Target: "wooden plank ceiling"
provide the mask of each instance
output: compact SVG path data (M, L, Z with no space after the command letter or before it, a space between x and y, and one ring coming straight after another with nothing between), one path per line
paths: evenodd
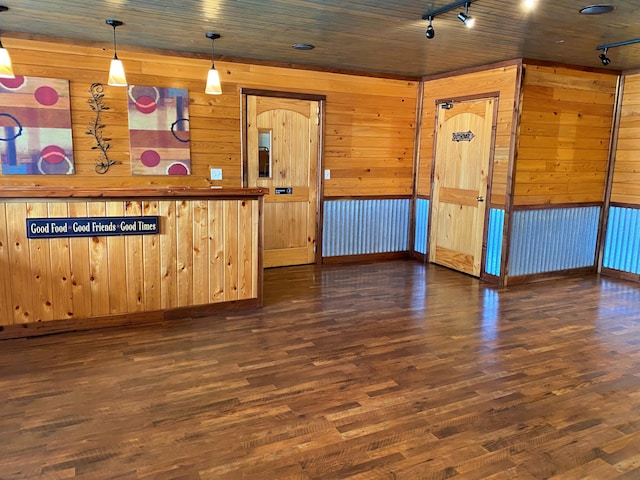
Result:
M324 67L333 69L413 76L431 75L520 57L602 68L595 46L640 37L640 0L611 0L615 10L607 15L580 15L579 9L590 4L588 0L538 0L535 10L525 13L521 0L476 0L468 12L477 19L474 29L466 29L456 17L459 8L440 15L433 21L437 36L430 40L425 37L427 22L420 19L425 12L448 5L449 1L389 0L184 0L104 0L97 2L82 0L0 0L10 10L0 15L0 26L6 46L10 48L12 37L30 34L69 38L84 44L98 44L111 51L112 30L104 21L109 17L125 22L117 31L119 45L207 54L211 52L211 42L203 35L208 31L219 32L223 37L215 42L216 54L221 56ZM640 43L611 49L608 54L612 61L608 68L622 70L640 68ZM312 43L316 48L311 51L297 51L290 48L293 43Z

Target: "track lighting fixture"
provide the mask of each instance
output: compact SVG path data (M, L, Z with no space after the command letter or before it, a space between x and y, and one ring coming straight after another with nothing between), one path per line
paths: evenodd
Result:
M113 27L114 57L111 62L108 80L107 84L111 86L127 86L127 82L122 62L118 58L117 54L116 35L116 27L123 25L123 22L112 19L107 19L105 22Z
M12 67L11 59L9 53L3 46L0 39L0 78L15 78ZM8 7L4 6L0 6L0 12L4 12L8 10Z
M475 22L475 19L468 14L469 3L465 3L464 8L464 12L460 12L457 16L460 21L468 27L466 28L472 28Z
M211 68L208 73L206 86L205 89L205 93L208 94L218 95L222 93L221 84L219 74L215 68L214 61L214 41L222 36L212 32L207 32L206 35L207 38L211 39L212 49L212 64Z
M432 24L432 17L429 17L429 24L428 26L425 34L427 39L433 39L435 36L435 31Z
M459 13L457 16L466 26L470 28L473 26L474 20L468 13L469 7L470 4L478 0L459 0L445 6L431 10L422 15L422 20L428 20L429 22L425 35L429 39L433 39L435 36L435 30L433 26L433 20L439 15L460 7L464 7L464 11Z
M635 38L633 39L606 44L603 44L596 47L596 50L601 50L604 52L600 54L597 56L605 67L611 63L611 59L607 57L608 49L610 48L619 47L636 43L640 43L640 38Z

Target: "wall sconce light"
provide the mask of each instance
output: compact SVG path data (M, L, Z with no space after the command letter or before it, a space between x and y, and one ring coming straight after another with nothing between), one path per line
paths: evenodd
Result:
M108 80L107 84L111 86L127 86L127 82L122 62L118 59L117 55L116 34L116 27L123 25L123 22L112 19L107 19L105 22L113 27L114 57L111 62Z
M611 59L607 57L608 49L611 48L623 46L638 43L640 43L640 38L635 38L633 39L606 44L603 44L596 47L596 51L601 50L604 52L600 54L597 56L605 67L611 63Z
M422 20L429 20L429 25L427 28L425 35L428 39L433 39L435 36L435 31L432 23L435 17L442 14L457 8L464 6L464 12L460 12L457 16L468 28L472 27L475 19L468 14L469 6L472 3L478 0L459 0L439 8L431 10L422 15Z
M15 78L13 71L11 59L9 53L6 49L2 44L0 39L0 78ZM0 12L4 12L8 10L8 7L4 6L0 6Z
M218 95L222 93L221 83L218 71L215 69L214 60L214 41L222 36L212 32L207 32L206 35L207 38L211 39L212 47L212 64L211 68L208 73L206 85L205 89L205 93L208 94Z

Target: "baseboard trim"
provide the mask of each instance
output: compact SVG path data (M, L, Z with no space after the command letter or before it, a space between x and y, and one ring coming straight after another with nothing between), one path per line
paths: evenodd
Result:
M339 256L323 257L322 262L324 264L335 264L356 263L387 260L398 259L405 259L410 258L410 254L407 250L402 252L379 253L371 254L349 255Z
M498 287L502 287L502 281L501 277L490 274L484 273L483 272L480 276L480 280L490 285Z
M624 280L633 282L640 283L640 275L638 274L603 267L601 271L602 275L608 276Z
M426 263L427 261L427 256L424 254L414 251L410 253L410 258L414 259L423 263Z
M261 306L258 299L243 300L224 302L197 306L181 307L165 310L102 316L98 317L65 319L49 321L0 326L0 340L41 336L77 331L83 331L121 326L136 326L167 323L187 318L199 318L223 312L238 311L250 309L256 309Z
M511 286L514 285L538 282L583 275L596 274L597 271L595 266L586 267L541 273L536 274L513 276L508 276L505 280L505 285Z

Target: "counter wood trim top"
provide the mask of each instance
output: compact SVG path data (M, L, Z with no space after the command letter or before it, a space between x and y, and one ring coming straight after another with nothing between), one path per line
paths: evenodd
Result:
M130 188L108 188L104 189L65 187L24 187L2 186L0 190L0 199L39 198L147 198L152 197L156 198L173 197L237 198L262 196L268 193L268 189L260 188L204 188L182 187L152 187Z

